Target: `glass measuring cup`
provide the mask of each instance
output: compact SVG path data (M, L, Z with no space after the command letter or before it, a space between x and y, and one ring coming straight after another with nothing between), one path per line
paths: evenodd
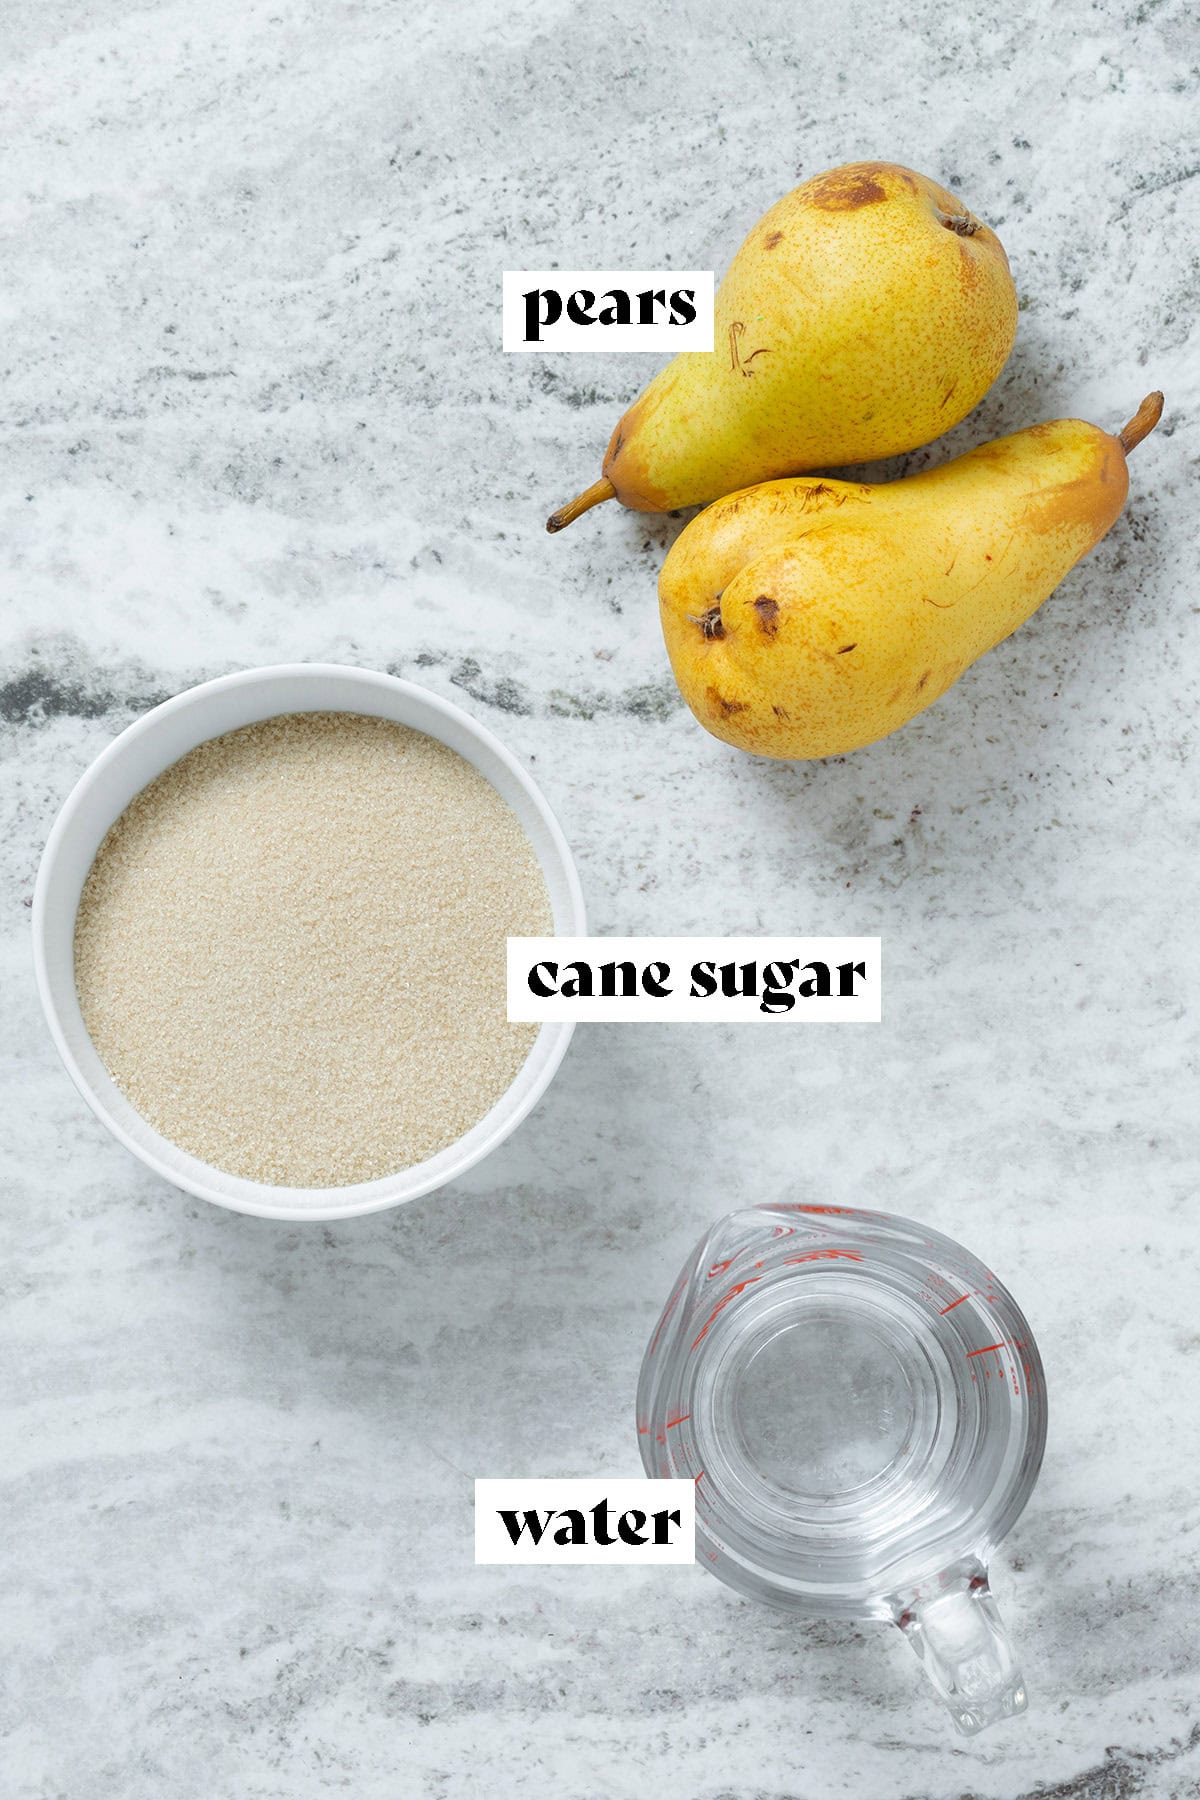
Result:
M1046 1407L1043 1369L1029 1326L1010 1295L973 1255L943 1235L896 1215L839 1207L775 1205L737 1211L713 1226L688 1258L642 1360L637 1403L639 1442L647 1474L695 1480L697 1560L741 1593L805 1616L890 1619L903 1630L960 1731L968 1735L1027 1707L1024 1685L987 1582L987 1560L1020 1515L1036 1482L1045 1443Z

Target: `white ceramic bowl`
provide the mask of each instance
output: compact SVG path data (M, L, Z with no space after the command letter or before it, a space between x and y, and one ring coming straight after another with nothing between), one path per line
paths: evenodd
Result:
M66 801L52 829L41 860L33 902L34 961L39 993L55 1045L81 1094L108 1129L150 1168L182 1189L236 1211L285 1220L329 1220L367 1213L407 1202L455 1179L503 1141L534 1107L562 1061L573 1028L569 1023L544 1023L523 1066L505 1094L463 1138L424 1162L379 1180L335 1188L295 1188L262 1184L221 1171L194 1157L155 1131L131 1105L108 1075L84 1027L74 980L74 931L80 891L109 826L147 784L198 744L239 727L285 713L331 710L380 716L436 737L461 755L482 773L517 815L537 855L548 888L556 935L583 935L586 929L582 894L570 850L543 796L497 738L459 708L414 684L372 670L338 665L294 664L238 672L194 687L157 706L121 733L86 770Z

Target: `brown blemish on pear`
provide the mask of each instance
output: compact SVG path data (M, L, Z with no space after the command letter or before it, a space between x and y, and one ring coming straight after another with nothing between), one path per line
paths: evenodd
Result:
M828 506L839 507L845 504L848 494L835 489L823 482L819 481L811 485L805 484L796 486L796 494L802 497L803 510L808 511L816 511Z
M877 164L864 164L831 171L824 177L810 184L807 197L812 205L823 211L848 211L884 202L888 199L887 191L878 178L884 172L882 166Z
M763 595L756 598L753 603L761 631L770 640L776 639L778 632L778 617L780 609L777 601L771 597Z
M715 686L709 686L706 695L710 709L714 714L727 718L748 710L748 703L734 701L723 696Z

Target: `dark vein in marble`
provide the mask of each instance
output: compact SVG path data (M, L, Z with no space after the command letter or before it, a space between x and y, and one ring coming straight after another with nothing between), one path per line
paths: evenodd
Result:
M80 644L63 638L45 650L33 650L28 663L0 680L0 723L21 727L63 717L94 720L125 712L145 710L217 672L209 670L182 676L169 688L140 665L106 668L91 663ZM589 722L601 717L622 716L650 723L665 722L683 706L681 696L670 681L641 683L615 694L584 687L577 690L554 688L542 695L508 675L489 676L476 658L423 649L410 662L389 663L387 672L399 676L434 668L446 668L449 681L480 705L516 717L547 716Z
M148 708L169 697L169 692L146 677L118 685L112 680L97 676L90 681L65 671L56 671L37 662L0 683L0 721L18 725L61 716L92 720L132 708Z

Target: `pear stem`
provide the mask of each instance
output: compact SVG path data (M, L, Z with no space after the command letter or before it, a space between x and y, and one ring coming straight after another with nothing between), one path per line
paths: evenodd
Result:
M547 532L556 533L572 523L585 512L615 496L615 490L612 484L606 477L602 477L574 499L553 513L545 524Z
M1164 397L1161 391L1155 391L1144 398L1132 419L1128 422L1119 434L1119 441L1126 456L1144 440L1159 422L1163 411Z

